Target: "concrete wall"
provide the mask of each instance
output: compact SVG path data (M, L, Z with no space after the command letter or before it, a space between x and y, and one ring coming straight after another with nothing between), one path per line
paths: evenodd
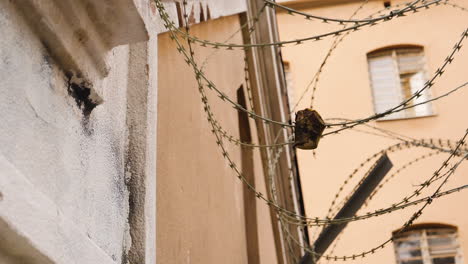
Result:
M244 216L243 186L222 156L205 116L192 69L186 64L182 55L178 53L167 33L159 37L158 124L158 141L157 224L157 259L162 263L247 263L247 249ZM244 51L216 51L194 45L196 58L201 66L205 58L209 58L205 71L210 79L231 98L236 98L236 90L244 83ZM257 215L260 263L277 263L268 206L257 201ZM224 41L234 32L238 30L240 25L238 16L230 16L206 22L192 27L191 34L216 41ZM239 138L239 131L237 113L231 106L220 100L213 92L208 91L209 101L216 116L224 128L235 137ZM255 182L260 190L265 191L265 186L259 152L255 150L254 155ZM226 142L227 149L240 167L240 147ZM239 32L231 41L241 43L242 38ZM250 127L255 127L253 122Z
M22 0L18 1L1 1L0 6L0 130L2 136L0 140L0 263L156 263L156 147L158 64L158 34L165 31L152 0L51 1ZM245 11L245 1L190 1L195 17L200 18L201 8L207 13L209 6L212 19ZM173 21L178 21L175 1L164 1Z
M466 12L446 6L438 6L353 33L340 44L330 59L321 76L314 106L324 118L340 117L353 119L368 116L374 113L368 70L366 54L375 49L391 45L404 44L423 45L427 62L427 72L430 77L443 62L466 27ZM310 151L298 151L299 163L307 216L324 216L339 187L351 172L369 156L396 141L348 130L338 135L329 136L322 139L314 157ZM417 138L440 138L458 140L464 133L468 123L466 103L468 92L465 88L455 94L434 103L435 116L403 120L370 122L373 125ZM416 207L396 213L348 225L334 253L338 255L359 253L379 244L390 237L391 232L402 226ZM442 154L415 164L387 184L384 188L361 213L388 206L400 200L433 173L448 155ZM289 62L294 83L295 101L316 72L331 43L332 37L318 42L308 42L304 44L283 48L283 59ZM468 197L466 190L437 200L427 208L416 223L433 222L451 224L458 226L461 246L465 259L468 254L468 219L464 209L464 204ZM339 28L339 26L307 21L299 17L279 13L279 24L281 39L286 40L308 36ZM438 79L431 91L433 97L443 94L466 81L468 62L468 50L464 47L442 77ZM360 3L356 3L300 10L311 14L340 18L348 18ZM393 245L388 247L356 263L395 263ZM409 160L421 155L423 151L410 150L389 155L395 167L390 173ZM450 180L445 189L465 184L464 176L468 171L467 164L462 164L458 171ZM383 8L383 1L370 1L357 16L361 18ZM308 107L310 103L310 93L308 93L298 109ZM468 1L457 1L461 5L468 6ZM394 6L402 1L391 1ZM427 190L421 197L432 193ZM355 178L350 185L356 184ZM313 229L310 234L317 234ZM349 188L343 192L348 194Z
M129 259L144 263L154 262L154 212L154 198L149 207L151 193L146 194L146 185L151 185L152 179L144 180L148 173L154 180L155 168L155 110L147 106L147 102L155 104L156 78L156 34L148 41L155 48L148 48L148 43L125 45L112 48L109 52L101 53L108 68L107 76L99 78L85 74L93 92L99 93L100 100L94 108L83 107L96 102L85 102L79 93L87 90L79 88L60 61L65 57L54 57L58 51L47 45L43 32L35 30L20 13L27 3L21 8L11 1L1 1L0 6L0 45L0 108L3 113L0 117L0 132L3 136L0 141L0 192L2 196L0 217L5 221L1 229L0 248L9 245L2 254L9 254L25 263L126 263ZM134 28L134 32L147 31L135 8L138 27ZM28 247L36 249L44 256L42 260L31 254L31 250L20 250ZM20 241L12 238L12 234L25 239L13 247L8 241ZM71 54L77 55L81 47L77 44ZM55 32L66 40L67 31ZM153 235L147 236L144 231L149 229ZM134 197L137 190L141 192L140 197ZM46 21L59 16L42 18ZM130 42L142 41L131 37ZM87 19L79 17L82 23ZM140 230L139 238L135 230ZM62 26L68 26L65 20Z

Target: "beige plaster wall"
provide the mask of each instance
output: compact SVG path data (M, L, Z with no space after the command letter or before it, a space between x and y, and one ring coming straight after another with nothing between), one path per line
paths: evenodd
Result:
M373 114L373 105L367 65L366 53L378 48L399 44L415 44L424 46L427 63L427 72L430 77L442 63L466 27L467 13L447 6L438 6L353 33L339 46L330 59L321 76L314 106L324 118L341 117L355 119ZM324 216L332 200L340 185L355 168L369 156L396 141L348 130L340 134L326 137L321 141L314 157L310 151L298 151L299 164L307 215L312 216ZM464 133L468 123L466 102L468 98L468 91L464 89L453 95L434 103L435 116L406 120L371 122L373 125L417 138L440 138L458 140ZM344 233L335 252L338 255L359 253L375 246L386 239L407 220L416 207L404 211L366 221L350 224ZM296 100L313 76L331 44L332 38L317 42L312 42L283 48L283 58L290 63L294 85L293 92ZM395 177L361 213L384 207L399 201L438 168L447 154L442 154L418 163ZM464 256L468 256L468 217L464 209L468 196L467 191L437 200L427 209L417 223L436 222L457 225ZM282 40L295 39L320 33L338 28L340 26L307 21L299 17L279 13L279 29ZM438 79L431 91L432 96L438 96L465 82L468 68L468 50L464 47L442 77ZM302 11L329 17L348 18L360 3L308 9ZM374 255L354 263L395 263L393 246L388 246ZM429 151L411 150L389 155L395 167L390 173L411 159ZM463 164L444 189L466 184L467 164ZM383 8L383 1L370 1L357 16L362 17ZM308 107L310 103L310 93L308 93L298 109ZM468 1L456 1L461 5L468 6ZM390 1L394 5L402 1ZM432 194L426 191L423 196ZM312 229L311 235L316 234Z
M159 263L198 263L202 264L219 263L247 263L247 254L244 218L243 187L222 156L205 116L193 72L166 33L159 36L158 47L159 51L158 62L159 75L158 82L158 96L157 171L157 257ZM244 82L244 51L219 51L213 53L214 49L201 48L195 45L196 58L199 64L209 56L205 71L210 79L231 98L236 98L236 91ZM234 32L238 30L240 25L238 16L230 16L194 25L191 33L200 37L217 41L224 41ZM259 203L257 207L261 263L276 263L272 230L268 207ZM235 137L239 137L237 114L231 106L217 98L215 94L208 90L209 101L216 116L224 128ZM256 184L261 189L265 190L258 149L254 151L255 158ZM240 147L226 143L227 148L240 167ZM241 43L243 38L238 33L231 41Z

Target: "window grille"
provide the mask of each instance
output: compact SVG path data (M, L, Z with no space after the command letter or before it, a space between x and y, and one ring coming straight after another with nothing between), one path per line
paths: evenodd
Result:
M462 264L462 261L459 249L459 245L457 239L457 232L455 228L450 228L440 227L438 228L431 228L414 230L402 233L395 236L394 239L395 252L397 260L397 264Z
M374 102L374 109L377 114L384 112L394 107L409 98L418 91L423 88L427 80L425 69L425 61L422 47L411 47L409 48L395 48L369 53L368 58L369 70ZM425 103L381 118L381 120L386 120L427 116L433 114L431 103ZM412 99L408 104L408 106L420 103L429 100L430 96L427 88L420 97Z

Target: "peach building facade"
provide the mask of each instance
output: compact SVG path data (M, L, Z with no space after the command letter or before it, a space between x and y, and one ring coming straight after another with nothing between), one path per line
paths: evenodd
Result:
M324 119L337 118L357 119L373 115L378 104L380 88L384 90L385 75L378 66L382 66L386 58L400 68L400 75L390 77L401 81L393 85L402 89L400 96L405 99L404 88L418 85L417 77L401 70L407 57L418 56L421 80L431 78L451 52L465 30L468 13L460 8L449 5L435 5L403 17L397 17L371 27L365 27L345 37L332 53L321 73L312 107L320 113ZM324 137L315 152L298 150L298 161L302 184L306 212L308 216L325 216L335 195L343 183L355 169L360 169L345 187L339 200L351 191L368 168L369 163L362 167L358 166L372 155L400 141L396 139L373 135L381 133L368 127L359 127ZM460 89L449 96L433 102L428 109L417 108L418 114L394 117L390 120L370 121L370 125L416 139L450 140L453 144L464 135L468 122L466 103L468 96L467 89ZM386 176L390 179L358 214L362 214L386 207L398 202L411 193L437 170L448 155L426 148L416 147L388 153L394 167ZM338 256L358 254L374 247L392 237L392 232L398 230L421 205L389 214L349 224L340 237L332 253L330 249L325 253ZM468 252L468 216L464 210L468 195L465 190L436 200L426 208L416 222L422 229L436 228L442 224L456 227L458 248L456 254L456 263L466 263ZM281 51L289 69L286 74L290 84L289 91L292 106L298 100L319 67L333 42L334 36L318 41L311 41L298 45L285 46ZM307 20L299 15L291 15L277 9L279 29L281 40L297 39L340 29L341 25ZM363 1L280 1L285 5L303 12L324 17L348 19ZM363 259L357 259L351 263L395 263L399 256L402 263L453 263L452 259L431 260L435 251L427 252L428 244L421 243L417 252L408 257L403 249L396 253L397 245L390 244ZM436 79L426 98L438 97L466 82L468 63L468 50L463 47L441 77ZM393 9L402 8L403 1L370 1L363 5L354 18L364 18L386 7ZM463 162L442 190L446 190L466 184L465 176L468 171L467 165ZM311 106L311 88L295 111ZM441 182L436 183L423 192L420 197L430 196ZM315 228L308 228L312 241L319 234ZM413 163L392 176L403 165L416 159ZM456 1L459 6L468 6L468 1ZM406 74L410 74L409 83L405 84ZM452 165L461 158L450 160ZM379 58L378 64L373 62L374 58ZM413 262L402 262L406 259ZM414 230L420 235L421 231Z
M248 192L237 178L221 154L202 107L193 71L186 63L183 56L176 51L175 44L170 38L169 33L161 34L158 40L159 54L159 74L158 111L161 115L158 121L158 153L157 214L159 218L157 225L157 250L159 263L217 263L224 258L226 263L248 263L248 254L245 215L252 212L245 208L243 192ZM236 98L238 89L243 89L244 77L244 51L217 51L195 46L196 59L201 65L205 58L211 56L205 67L206 75L231 98ZM271 222L268 208L260 203L257 207L258 243L258 263L277 263ZM222 41L239 28L240 23L238 14L192 26L191 34L207 39ZM239 139L239 126L236 113L231 106L220 100L213 92L209 91L208 98L215 115L219 120L221 126L235 137ZM258 148L254 154L254 173L256 184L264 190L265 186ZM237 164L241 165L241 154L240 147L233 144L225 144ZM238 34L232 41L242 42L242 36Z

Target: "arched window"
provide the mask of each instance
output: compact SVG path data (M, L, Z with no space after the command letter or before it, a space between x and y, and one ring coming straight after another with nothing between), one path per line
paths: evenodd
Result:
M373 93L374 107L376 113L382 113L408 99L419 90L423 88L427 78L425 68L425 61L423 48L419 46L399 46L401 47L384 48L368 53L367 57L368 59L370 79ZM426 103L380 118L384 120L417 117L431 115L433 114L431 104ZM407 106L418 104L431 99L426 88L420 97L412 99Z
M399 264L461 264L462 262L461 256L459 250L459 245L457 239L457 228L449 225L435 224L418 224L420 225L415 225L410 229L400 233L396 230L393 236L393 240L397 262Z

